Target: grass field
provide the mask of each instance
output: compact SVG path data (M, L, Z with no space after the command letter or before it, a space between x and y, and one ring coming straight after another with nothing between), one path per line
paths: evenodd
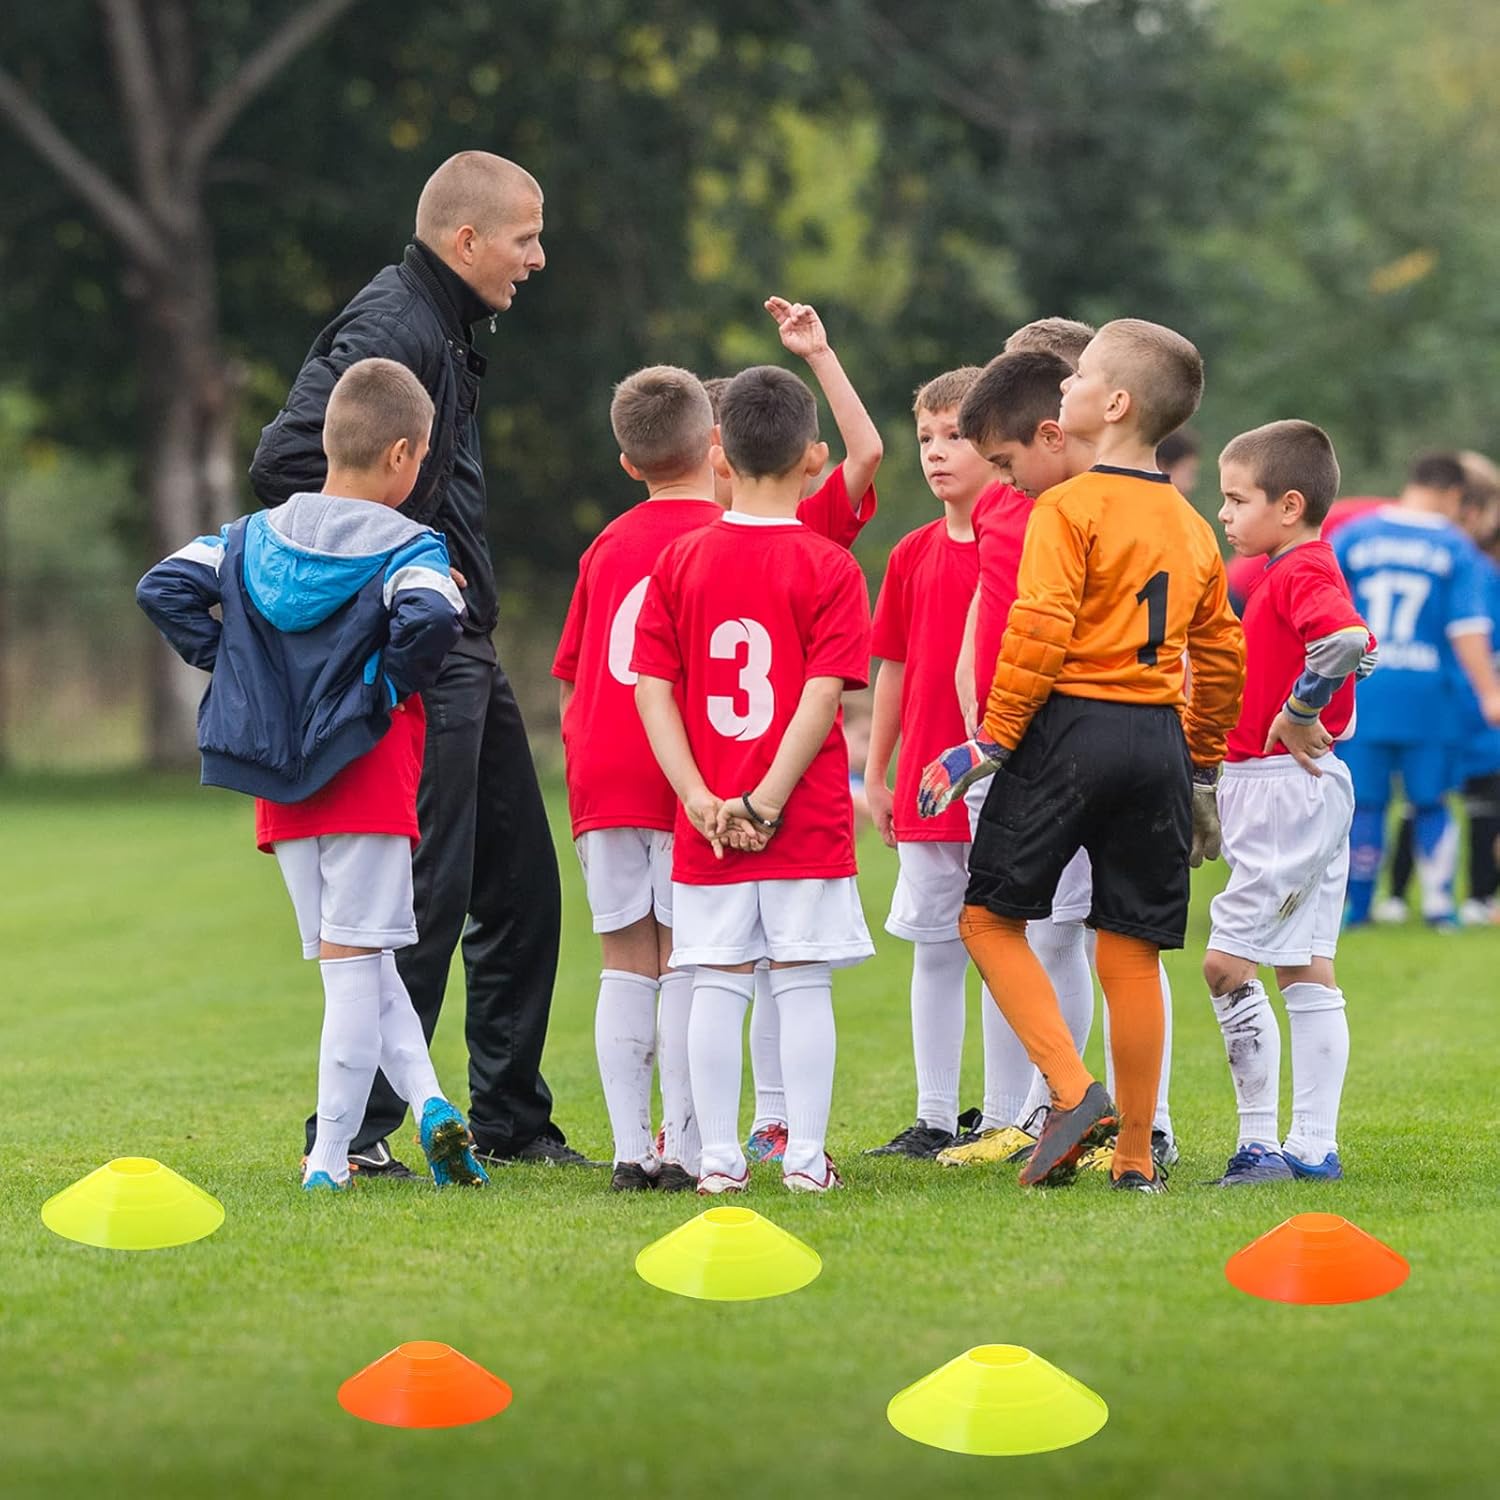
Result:
M1441 937L1415 929L1356 934L1339 957L1354 1038L1342 1133L1347 1180L1223 1194L1201 1187L1233 1146L1233 1103L1217 1031L1197 977L1209 883L1199 890L1187 953L1168 957L1177 996L1173 1112L1185 1155L1165 1199L1112 1196L1098 1178L1059 1193L1022 1193L1007 1173L975 1174L858 1155L911 1118L906 945L880 934L878 959L836 980L840 1057L831 1138L849 1190L823 1200L792 1197L759 1171L749 1203L820 1250L824 1274L804 1292L761 1304L704 1304L660 1294L633 1275L634 1252L703 1207L691 1197L612 1197L602 1173L515 1168L480 1195L372 1182L345 1199L307 1198L294 1186L302 1116L313 1094L320 1009L315 970L300 963L276 866L250 848L248 803L175 781L1 781L3 1009L0 1045L0 1495L12 1496L543 1497L861 1496L1313 1497L1491 1495L1500 1235L1494 1096L1500 931ZM966 1459L909 1443L885 1423L888 1397L967 1347L987 1341L1025 1344L1104 1395L1111 1419L1095 1439L1067 1451L1019 1459ZM1221 1273L1227 1255L1295 1211L1342 1212L1410 1258L1410 1282L1378 1302L1320 1310L1259 1302L1231 1289ZM104 1161L123 1154L157 1156L223 1200L222 1230L192 1247L132 1256L56 1239L37 1217L43 1200ZM515 1404L496 1421L443 1433L376 1429L346 1416L333 1399L340 1381L399 1342L448 1341L513 1384ZM609 1152L591 1048L596 957L573 855L564 847L565 943L546 1064L562 1125L586 1152ZM884 920L894 859L867 837L863 883L872 931ZM439 1072L456 1089L463 1075L459 988L436 1045ZM979 1097L977 1016L971 1016L965 1104Z

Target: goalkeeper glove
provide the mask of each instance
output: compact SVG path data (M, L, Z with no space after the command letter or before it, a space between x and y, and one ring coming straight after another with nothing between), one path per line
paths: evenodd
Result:
M991 775L1005 763L1011 752L998 744L976 738L945 751L924 769L917 798L919 815L926 818L938 816L973 783Z
M1222 838L1216 795L1218 767L1195 767L1192 774L1192 841L1188 862L1191 868L1197 868L1206 860L1220 858Z

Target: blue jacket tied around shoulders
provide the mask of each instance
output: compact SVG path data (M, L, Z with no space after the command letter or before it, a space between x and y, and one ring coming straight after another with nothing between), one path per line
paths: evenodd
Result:
M168 642L187 662L213 674L197 715L203 781L281 803L301 802L376 744L388 729L393 705L434 682L443 659L460 634L463 603L450 575L447 549L442 535L376 503L303 492L274 509L231 522L217 537L200 537L151 569L137 586L137 601Z

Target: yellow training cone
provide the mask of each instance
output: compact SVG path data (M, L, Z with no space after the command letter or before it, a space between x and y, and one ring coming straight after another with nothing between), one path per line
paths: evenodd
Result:
M887 1415L892 1427L913 1440L954 1452L990 1456L1012 1456L1046 1451L1073 1445L1094 1435L1108 1420L1108 1409L1101 1396L1020 1345L991 1344L975 1347L898 1393L888 1404Z
M133 1250L165 1248L198 1240L214 1232L224 1222L224 1208L215 1198L152 1158L123 1157L111 1161L49 1199L40 1211L44 1225L62 1237L103 1248Z
M673 1293L708 1300L749 1300L786 1294L809 1284L821 1273L821 1257L807 1245L753 1211L738 1207L717 1207L708 1210L642 1250L635 1261L637 1273L650 1284Z

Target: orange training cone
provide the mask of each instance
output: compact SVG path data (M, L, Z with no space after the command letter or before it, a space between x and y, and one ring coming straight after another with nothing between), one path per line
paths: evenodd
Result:
M955 1452L985 1456L1012 1456L1049 1451L1079 1443L1094 1435L1108 1420L1108 1407L1098 1394L1022 1346L997 1344L973 1348L899 1392L887 1405L888 1422L898 1431L917 1442Z
M1226 1278L1238 1289L1263 1299L1300 1304L1339 1304L1371 1299L1393 1291L1409 1277L1409 1263L1391 1248L1337 1214L1305 1213L1294 1216L1234 1254L1225 1265Z
M402 1344L343 1383L338 1390L338 1403L353 1415L374 1423L403 1428L440 1428L474 1423L496 1416L510 1404L513 1392L508 1384L443 1342L415 1341Z

